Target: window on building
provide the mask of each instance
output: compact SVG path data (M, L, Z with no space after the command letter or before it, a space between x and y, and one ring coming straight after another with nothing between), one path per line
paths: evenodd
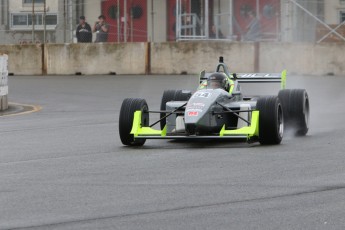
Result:
M33 0L23 0L23 4L32 4L33 2ZM34 3L37 4L43 4L44 2L44 0L34 0Z
M50 25L55 26L57 25L57 15L46 15L46 25Z
M344 22L345 20L345 11L340 11L340 23Z
M345 5L345 0L339 0L339 2L341 5Z
M11 29L16 29L16 30L20 29L24 30L28 29L32 29L32 14L30 13L14 13L12 14L11 15ZM57 24L58 19L57 18L57 14L50 14L50 13L46 15L46 25L48 30L50 29L54 29ZM43 21L43 13L37 13L34 18L35 26L36 30L42 30L44 22Z
M42 16L44 15L36 14L34 18L35 22L34 24L37 25L43 25ZM28 25L32 25L32 21L33 17L32 19L32 14L29 14L27 15L28 19Z
M27 15L12 15L12 24L15 25L20 26L24 26L28 24L27 19Z

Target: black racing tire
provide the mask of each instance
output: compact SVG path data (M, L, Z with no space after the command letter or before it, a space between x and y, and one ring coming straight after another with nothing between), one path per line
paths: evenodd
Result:
M268 96L266 97L262 97L258 99L256 107L259 112L259 140L260 144L265 145L273 145L280 144L282 140L284 131L284 120L282 104L277 96Z
M290 129L294 130L295 135L299 136L303 136L307 134L309 129L309 119L310 115L309 98L307 92L303 89L286 89L279 92L278 96L281 101L283 106L285 123L286 127Z
M124 145L131 146L143 146L146 141L146 139L136 139L135 140L134 135L130 134L132 128L134 116L134 113L139 110L143 112L142 115L142 119L141 123L144 127L149 125L149 114L147 113L148 109L148 105L144 99L130 98L128 98L123 101L120 112L119 121L119 132L121 141Z
M166 109L166 103L172 101L188 101L192 95L190 91L180 90L165 90L162 97L161 102L160 110L163 111L167 110ZM162 130L163 130L166 124L166 119L163 119L162 118L167 115L165 113L161 113L160 116L161 121L160 122L160 126Z

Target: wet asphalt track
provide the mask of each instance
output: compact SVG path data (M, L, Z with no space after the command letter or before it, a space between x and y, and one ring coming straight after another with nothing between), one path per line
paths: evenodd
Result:
M142 148L133 149L121 145L118 134L118 116L122 99L126 97L145 97L151 109L158 109L161 96L164 89L194 88L197 81L193 76L86 76L26 77L15 76L10 78L10 102L41 105L42 111L28 115L9 117L0 117L0 229L196 229L345 229L345 151L344 142L345 120L345 77L291 77L288 81L289 87L306 87L311 99L311 129L308 136L303 138L285 137L281 145L266 147L241 143L150 141Z

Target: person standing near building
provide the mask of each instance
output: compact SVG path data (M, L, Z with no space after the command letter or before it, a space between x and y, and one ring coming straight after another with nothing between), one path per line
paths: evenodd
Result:
M95 41L96 43L107 42L108 38L108 31L109 27L105 20L106 20L105 16L103 15L101 15L97 18L99 19L98 22L96 22L93 28L93 32L96 33L96 39Z
M78 43L91 43L92 41L92 33L91 26L86 22L85 17L86 16L80 16L79 21L79 23L76 30L76 35Z
M245 35L245 41L259 41L261 38L261 32L259 19L257 17L255 12L254 11L250 11L248 14L249 18L250 18L250 22L247 27L247 32Z

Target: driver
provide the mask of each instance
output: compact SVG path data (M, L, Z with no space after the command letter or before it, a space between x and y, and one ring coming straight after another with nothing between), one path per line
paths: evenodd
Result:
M207 81L207 88L210 89L223 89L228 92L229 92L230 88L230 85L228 77L223 73L215 73L211 75L210 75Z

